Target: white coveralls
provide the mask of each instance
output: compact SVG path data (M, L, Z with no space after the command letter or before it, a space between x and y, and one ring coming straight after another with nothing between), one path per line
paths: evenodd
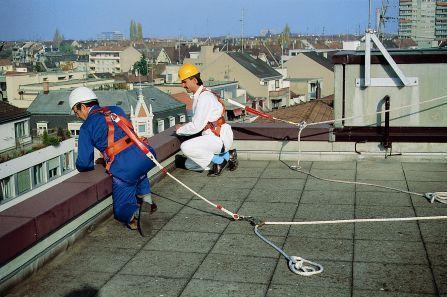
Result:
M218 137L209 129L203 131L201 136L190 139L181 144L181 149L188 159L186 160L185 167L190 170L200 171L205 170L210 170L209 166L214 155L222 153L222 148L224 145L224 152L228 151L231 147L233 142L233 133L230 125L226 123L221 126L220 137ZM223 107L214 94L200 86L194 95L192 108L193 112L192 120L181 127L175 132L179 135L192 135L198 133L204 129L208 122L213 122L218 120L222 115Z

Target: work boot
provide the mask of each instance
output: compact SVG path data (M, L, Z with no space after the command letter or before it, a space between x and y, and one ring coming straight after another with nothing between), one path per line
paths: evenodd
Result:
M185 163L187 159L185 156L181 155L176 155L175 157L175 161L174 161L176 169L177 168L186 169Z
M212 165L212 169L209 171L207 176L217 176L221 175L222 171L226 168L229 162L225 160L224 159L223 163L219 164L214 164Z
M134 215L130 223L127 224L127 227L132 230L137 230L138 228L138 220Z
M233 171L237 169L238 165L238 161L236 149L232 149L234 150L229 150L230 155L228 163L228 169L231 171Z
M140 207L139 211L138 220L138 228L140 233L143 237L147 237L151 235L152 229L151 214L153 213L152 208L152 204L146 203L148 202L143 202ZM156 206L155 204L155 208L156 210Z

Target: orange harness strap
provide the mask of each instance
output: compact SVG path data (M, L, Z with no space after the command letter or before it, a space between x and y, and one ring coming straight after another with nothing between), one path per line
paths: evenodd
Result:
M224 115L226 110L224 102L221 97L217 94L211 91L204 88L203 88L202 92L204 91L208 91L215 95L220 104L222 105L223 109L221 117L216 121L212 122L208 122L205 127L204 130L210 129L217 137L220 137L221 126L226 123Z
M107 155L106 168L107 172L109 172L111 166L114 160L116 155L117 155L122 151L134 144L132 140L127 135L116 141L114 141L114 134L115 128L112 120L110 116L111 112L107 107L104 107L93 111L93 113L100 113L104 115L108 128L108 143L106 148L103 154ZM119 118L124 122L126 126L133 130L132 124L124 117Z

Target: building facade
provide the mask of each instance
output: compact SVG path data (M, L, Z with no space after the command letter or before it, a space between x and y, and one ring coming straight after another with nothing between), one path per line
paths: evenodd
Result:
M419 47L430 47L433 45L437 45L437 41L443 40L447 39L447 0L399 0L399 37L404 38L411 38L416 41Z
M90 67L90 71L94 73L118 73L127 72L132 70L135 63L141 59L141 53L137 50L131 46L101 46L91 50L89 55Z

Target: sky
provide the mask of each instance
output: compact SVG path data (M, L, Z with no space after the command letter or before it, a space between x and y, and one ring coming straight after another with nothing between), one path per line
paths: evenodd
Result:
M131 19L141 23L144 37L181 37L185 38L215 36L242 36L242 10L244 17L244 36L257 36L263 30L268 29L279 34L288 23L292 33L309 34L330 34L359 33L359 27L362 34L368 23L368 0L219 0L163 0L156 1L148 0L129 0L125 1L109 0L0 0L2 15L0 19L0 40L52 40L56 28L68 39L95 39L101 32L112 31L120 31L128 37ZM388 0L390 4L388 16L396 17L398 9L398 0ZM386 31L393 33L397 31L397 22L393 21L387 25ZM372 0L373 13L375 17L375 8L380 7L383 0Z

